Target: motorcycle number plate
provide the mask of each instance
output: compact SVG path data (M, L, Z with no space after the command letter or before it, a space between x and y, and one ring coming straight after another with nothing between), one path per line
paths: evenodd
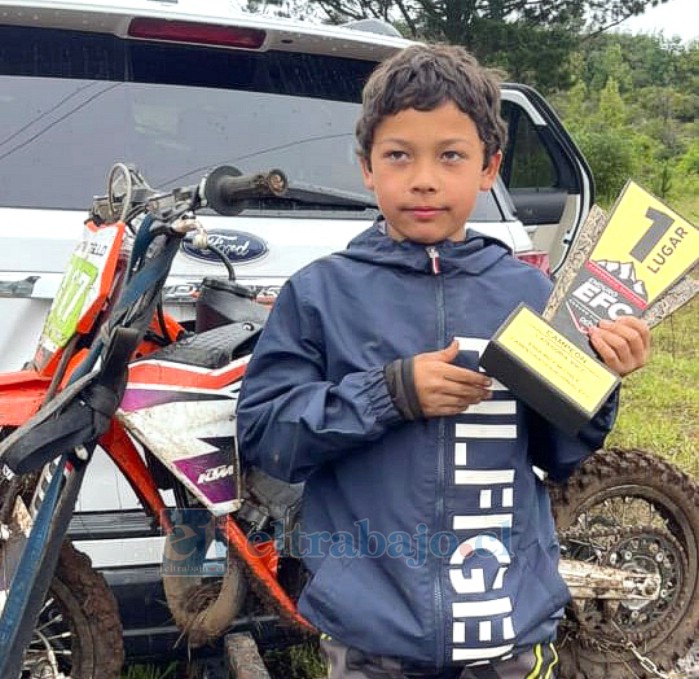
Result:
M76 332L83 334L89 332L96 316L105 303L113 284L116 264L124 233L124 225L121 223L98 227L93 222L87 222L82 239L74 250L49 311L40 338L34 363L40 368L44 367L56 353L62 349Z

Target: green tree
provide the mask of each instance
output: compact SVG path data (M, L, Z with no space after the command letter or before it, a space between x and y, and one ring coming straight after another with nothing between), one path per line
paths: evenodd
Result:
M573 87L556 93L553 98L567 125L582 148L593 169L600 199L604 201L612 200L627 177L632 177L664 199L687 195L696 190L697 175L690 172L698 128L697 117L699 110L699 44L684 45L676 40L667 40L662 36L607 34L581 41L569 61Z
M617 131L603 129L596 131L587 131L581 138L581 145L586 156L590 160L598 191L598 196L604 202L608 204L618 195L628 179L637 175L636 169L639 165L628 138Z
M631 16L642 14L647 7L657 5L668 0L313 0L313 4L317 5L333 23L340 23L348 20L372 17L387 20L399 20L403 22L410 36L416 38L435 38L453 43L468 45L474 37L475 29L483 27L478 22L520 22L526 25L545 27L577 25L581 29L586 21L592 30L602 31L620 23Z
M620 95L618 82L613 77L609 77L603 89L600 94L599 102L598 115L599 122L607 129L616 129L621 128L626 125L627 119L626 107L623 100Z
M524 81L548 93L555 89L563 89L569 86L568 57L582 35L603 31L622 22L631 16L640 14L648 7L668 0L314 0L305 4L297 0L248 0L251 8L259 8L263 4L278 4L280 14L299 12L306 15L311 8L332 24L367 18L378 18L397 25L406 37L464 45L484 63L501 67L511 79Z
M606 87L610 78L614 79L620 91L625 92L629 91L633 86L631 67L624 54L622 45L616 40L602 39L597 41L601 49L592 49L587 60L587 69L586 80L590 88L594 90L600 90Z
M677 168L679 172L688 175L693 175L699 179L699 139L695 138L689 146L685 153L680 157Z

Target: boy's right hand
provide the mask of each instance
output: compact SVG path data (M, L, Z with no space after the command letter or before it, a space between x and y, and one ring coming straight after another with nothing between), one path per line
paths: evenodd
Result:
M492 391L488 390L493 381L484 374L460 367L452 364L458 355L459 347L458 341L454 340L450 345L443 350L415 355L413 362L413 381L424 417L452 416L461 413L471 405L479 403L492 397Z

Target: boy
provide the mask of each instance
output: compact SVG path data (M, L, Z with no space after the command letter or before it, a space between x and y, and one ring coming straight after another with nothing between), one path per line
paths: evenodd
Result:
M549 425L477 369L478 353L520 300L542 309L552 286L540 272L515 260L502 244L465 229L479 191L489 190L496 178L506 137L496 80L461 48L441 46L412 46L380 65L366 85L356 134L365 186L375 192L382 216L345 251L312 263L293 276L282 290L248 367L238 407L239 444L247 461L288 482L305 480L302 551L312 576L299 601L299 609L323 634L332 679L418 677L519 679L551 676L557 657L552 643L568 592L557 570L558 550L548 496L532 465L561 481L605 439L615 413L615 397L575 439ZM628 317L590 332L591 342L607 365L623 376L646 363L650 336L644 323Z

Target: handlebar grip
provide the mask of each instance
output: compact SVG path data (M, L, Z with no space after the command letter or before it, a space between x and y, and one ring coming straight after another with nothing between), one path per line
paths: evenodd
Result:
M235 168L231 166L220 166L210 173L206 178L203 192L207 205L221 215L235 215L241 212L244 207L244 201L249 198L272 195L277 196L283 195L288 186L288 181L282 170L274 169L267 172L250 175L243 175Z

